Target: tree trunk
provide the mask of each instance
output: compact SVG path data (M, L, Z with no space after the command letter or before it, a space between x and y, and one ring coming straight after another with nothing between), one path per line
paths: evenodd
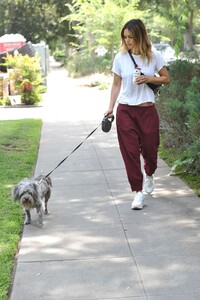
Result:
M13 21L15 10L14 4L15 6L15 4L12 0L9 5L9 22L7 22L6 34L7 33L9 34L12 33Z
M188 50L188 51L193 49L192 32L193 34L193 21L194 11L192 10L190 11L189 24L189 28L184 34L184 50Z

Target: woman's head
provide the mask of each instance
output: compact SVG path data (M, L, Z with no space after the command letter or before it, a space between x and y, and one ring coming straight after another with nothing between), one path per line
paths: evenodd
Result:
M148 58L148 62L151 58L151 43L148 37L145 25L144 24L140 19L133 19L129 21L123 26L123 27L121 31L121 38L122 42L121 49L123 51L131 50L138 53L139 54L144 58Z

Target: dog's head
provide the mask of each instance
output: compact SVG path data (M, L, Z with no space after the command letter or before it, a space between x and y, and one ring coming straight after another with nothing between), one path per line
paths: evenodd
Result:
M36 183L29 181L24 181L22 182L21 182L14 187L12 193L14 201L19 201L20 204L25 208L29 209L34 207L35 205L38 193L38 188Z

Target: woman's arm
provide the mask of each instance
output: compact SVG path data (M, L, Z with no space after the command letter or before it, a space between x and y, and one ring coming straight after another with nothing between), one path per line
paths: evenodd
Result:
M111 91L110 102L109 107L105 114L105 116L112 117L113 113L113 110L117 99L121 88L121 77L114 73L113 81Z
M165 65L158 73L160 75L159 77L151 76L147 76L143 75L136 78L136 83L140 84L145 83L163 84L168 84L170 83L170 79L168 71Z

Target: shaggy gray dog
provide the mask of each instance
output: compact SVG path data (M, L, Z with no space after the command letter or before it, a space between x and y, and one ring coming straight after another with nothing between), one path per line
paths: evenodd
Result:
M31 215L30 210L34 208L36 208L36 210L38 214L38 221L39 225L43 225L43 213L48 214L47 204L51 194L52 183L50 177L41 176L31 179L26 179L20 182L13 188L12 193L14 201L19 201L19 202L23 207L25 211L26 216L24 224L27 225L31 223Z

